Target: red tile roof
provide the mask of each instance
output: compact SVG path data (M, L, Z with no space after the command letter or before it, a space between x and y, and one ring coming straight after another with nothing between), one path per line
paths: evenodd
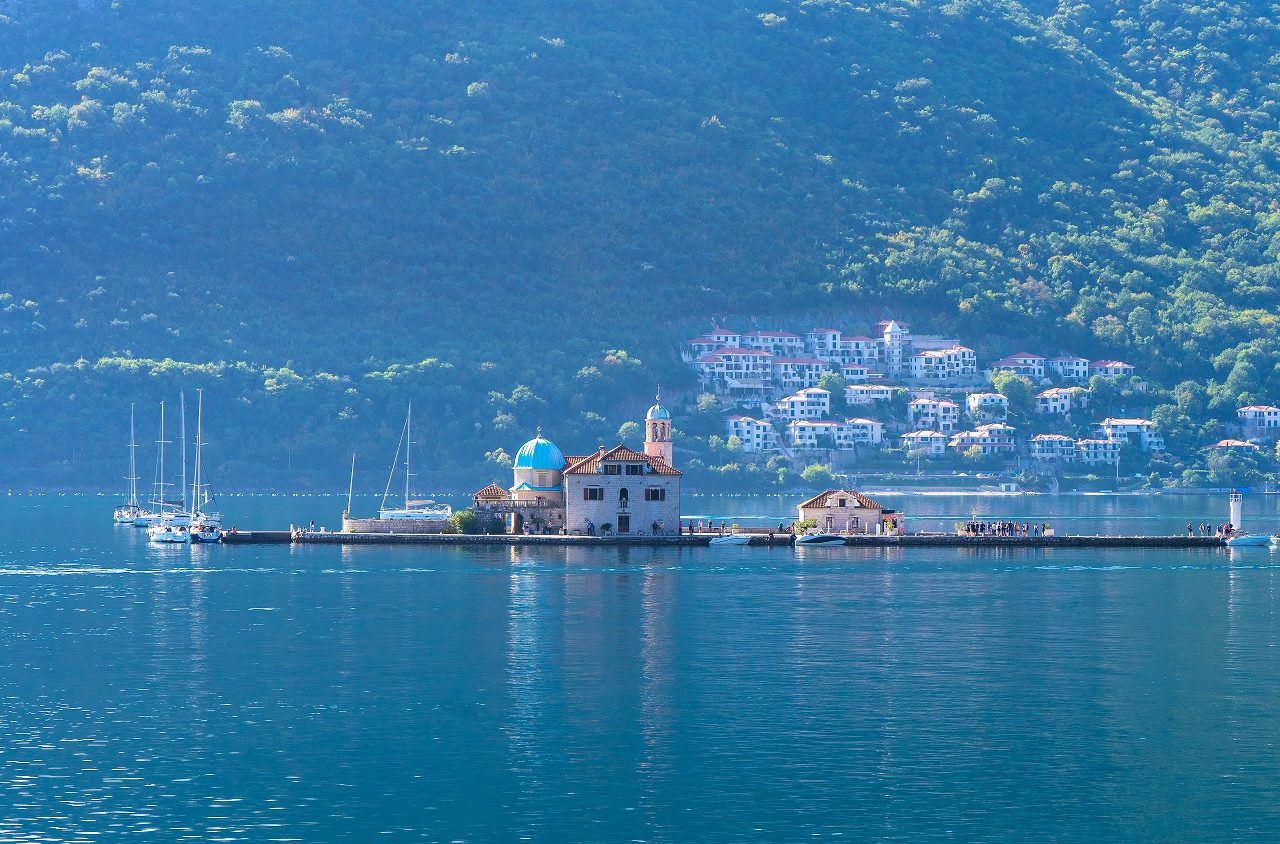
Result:
M473 499L477 501L489 501L510 500L510 492L496 483L492 483L473 494Z
M829 489L800 504L799 508L804 509L820 507L823 501L829 497L843 495L857 501L860 507L871 509L884 509L882 505L859 492L848 490Z
M596 474L601 462L645 462L655 474L680 476L682 473L668 465L661 459L619 445L608 451L601 450L584 458L569 458L563 474Z

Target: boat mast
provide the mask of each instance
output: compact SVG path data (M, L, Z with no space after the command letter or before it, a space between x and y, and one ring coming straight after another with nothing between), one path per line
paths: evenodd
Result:
M199 514L204 502L200 499L203 439L202 434L202 404L203 392L202 388L197 388L198 403L197 416L197 424L193 464L192 503L192 514Z
M395 470L399 462L400 449L404 442L406 429L402 428L401 434L393 460L387 482L384 488L384 495L380 506L380 510L385 510L387 500L394 477Z
M346 513L349 518L352 514L352 507L354 480L354 476L356 460L356 453L353 451L350 476L349 480L348 503Z
M182 456L181 461L181 476L180 480L181 500L181 513L189 512L187 506L187 464L185 416L185 390L180 395L180 439Z
M165 402L161 399L160 406L160 438L156 441L159 447L158 452L157 474L154 486L154 493L155 499L152 503L158 505L163 514L165 505L165 490L166 486L164 468L164 448L167 443L165 436Z
M136 404L131 402L129 457L129 491L128 506L138 508L136 465L136 451L137 447L135 432L135 416Z
M412 405L410 401L408 407L405 426L405 469L406 467L405 478L404 504L405 510L409 509L411 474L410 458L412 445L411 420Z

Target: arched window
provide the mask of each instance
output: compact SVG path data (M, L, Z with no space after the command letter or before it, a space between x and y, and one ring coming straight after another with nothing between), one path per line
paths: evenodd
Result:
M629 491L626 487L620 489L618 496L619 508L626 508L629 504Z

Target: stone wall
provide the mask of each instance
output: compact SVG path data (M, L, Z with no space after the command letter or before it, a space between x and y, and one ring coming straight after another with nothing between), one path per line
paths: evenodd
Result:
M342 533L385 533L408 534L438 534L449 533L453 530L451 522L444 520L381 519L343 518Z

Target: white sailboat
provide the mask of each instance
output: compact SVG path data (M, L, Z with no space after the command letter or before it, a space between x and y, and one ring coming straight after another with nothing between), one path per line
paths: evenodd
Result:
M410 456L413 443L411 425L412 407L411 402L408 407L405 424L391 469L380 508L378 518L386 520L448 520L453 513L450 505L438 503L432 500L413 499L411 495L411 480L413 476ZM404 445L405 459L404 503L402 507L387 507L387 501L398 463L401 445Z
M161 402L161 425L158 456L156 488L158 493L152 503L157 505L160 509L159 519L148 526L148 536L151 542L166 544L185 544L190 542L189 525L189 516L185 511L185 402L184 397L181 401L183 460L182 476L183 480L182 499L177 502L167 500L164 493L166 487L172 486L164 480L164 446L169 443L165 437L164 401Z
M137 491L136 456L137 447L135 432L135 405L131 403L129 454L129 472L126 478L128 485L128 497L126 503L116 507L114 513L114 522L118 525L133 525L138 517L151 514L139 502Z
M203 412L203 389L197 389L198 399L197 419L189 532L192 542L218 542L222 536L221 524L222 520L221 514L215 509L216 501L209 489L209 484L203 482L203 449L204 445L202 416Z
M171 503L166 501L165 489L168 485L164 480L164 466L165 446L168 442L165 437L165 404L163 399L160 403L160 436L156 442L158 447L155 475L153 482L152 497L148 503L154 508L136 516L133 522L134 526L149 528L159 524L163 519L166 505Z

